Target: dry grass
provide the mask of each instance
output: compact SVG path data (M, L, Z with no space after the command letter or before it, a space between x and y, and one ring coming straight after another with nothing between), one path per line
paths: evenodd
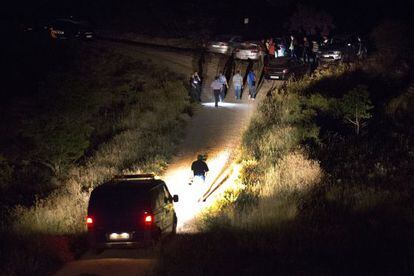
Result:
M295 151L287 154L281 158L279 160L275 165L266 170L264 178L264 183L262 183L261 188L260 196L264 198L276 196L278 193L285 192L291 193L298 192L307 192L320 182L323 176L322 170L318 162L307 158L303 152Z
M84 219L86 215L87 203L92 188L111 178L115 175L127 172L131 173L148 172L159 174L166 166L168 159L172 154L177 143L181 136L181 130L184 123L183 114L189 107L186 98L186 90L181 81L166 79L162 87L148 88L145 106L151 106L151 111L141 110L141 101L130 108L130 112L119 118L113 127L121 131L98 148L94 155L81 166L75 166L69 170L68 174L60 188L45 199L37 200L32 207L17 206L12 211L13 222L12 227L13 231L24 233L44 233L55 234L80 233L85 231ZM147 74L149 79L156 76L156 72L149 70Z

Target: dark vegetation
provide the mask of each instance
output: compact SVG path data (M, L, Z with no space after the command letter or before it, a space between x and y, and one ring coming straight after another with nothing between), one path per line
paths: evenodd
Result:
M156 99L149 91L166 87L168 82L180 77L171 73L123 55L119 52L94 45L76 43L57 42L42 54L44 59L49 59L50 66L43 75L34 80L28 80L35 88L31 90L25 89L26 95L17 95L12 91L5 95L7 103L2 106L0 151L1 161L1 188L3 204L20 204L31 205L36 197L43 197L59 186L72 166L82 164L104 143L118 134L128 130L128 125L124 123L130 113L138 111L142 113L156 111ZM28 56L35 63L39 61L36 53L31 52ZM24 83L27 76L23 75L19 81ZM29 76L34 72L20 70ZM38 65L28 64L34 68ZM17 89L16 93L23 91ZM39 62L42 66L45 62Z
M9 48L10 60L16 57L13 63L1 65L10 67L8 89L2 95L0 133L0 178L1 208L0 237L1 250L0 259L1 273L9 275L45 275L57 268L63 263L76 257L86 246L83 235L85 228L84 220L90 189L116 174L127 172L133 173L141 171L159 173L164 169L182 135L182 129L191 111L186 90L187 80L182 76L152 64L140 55L124 51L109 44L77 41L54 41L28 38Z
M244 137L242 160L241 191L229 192L238 197L234 202L227 194L217 209L204 216L203 234L181 236L164 251L161 272L175 275L282 274L312 274L321 275L378 274L382 275L411 274L414 268L414 216L412 210L414 202L414 186L411 175L414 170L413 111L413 60L414 48L411 40L388 40L403 30L408 38L410 33L404 25L393 22L384 22L373 31L373 37L378 49L369 59L359 64L334 66L318 71L311 77L295 83L288 83L285 88L275 89L261 105ZM355 113L364 114L359 133L347 118L352 108Z

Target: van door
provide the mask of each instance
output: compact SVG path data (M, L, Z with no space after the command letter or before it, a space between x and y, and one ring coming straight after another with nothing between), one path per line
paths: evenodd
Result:
M161 187L163 188L164 202L165 223L165 228L172 231L172 229L174 221L174 207L172 197L167 188L165 184Z
M155 223L159 229L163 232L165 228L164 217L164 193L161 186L156 186L152 191L153 212L154 218Z

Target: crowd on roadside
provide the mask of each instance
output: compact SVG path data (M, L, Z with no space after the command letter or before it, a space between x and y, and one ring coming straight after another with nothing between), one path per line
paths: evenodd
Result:
M223 102L227 95L227 93L230 87L227 78L221 71L214 79L210 85L213 95L216 108L219 102ZM190 96L192 101L195 102L201 103L202 81L197 71L190 76ZM238 70L233 76L231 80L234 90L234 96L236 100L241 100L244 87L244 79L242 75L240 70ZM250 69L246 77L246 81L249 92L248 96L250 100L255 100L256 96L256 75L252 69Z
M277 39L270 38L261 40L262 47L268 57L272 58L285 57L285 56L302 60L305 63L316 63L318 58L318 54L321 47L324 47L333 44L333 39L327 35L323 35L317 36L318 35L300 36L290 35L288 39L282 38L275 38ZM360 37L356 35L357 41L357 56L362 55L364 50L364 46Z
M327 36L323 36L322 41L315 36L303 36L302 41L293 35L290 35L288 39L286 40L282 38L276 39L270 38L262 41L265 49L266 54L271 58L275 58L288 56L288 57L301 59L303 62L308 63L315 62L320 45L321 46L327 45L330 41Z

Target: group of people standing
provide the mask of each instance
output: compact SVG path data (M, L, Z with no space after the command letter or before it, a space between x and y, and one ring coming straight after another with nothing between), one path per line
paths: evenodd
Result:
M226 79L225 74L221 73L216 76L210 86L212 90L215 101L215 107L218 107L218 102L223 102L225 97L226 97L229 86ZM236 100L242 100L242 93L243 89L244 79L241 74L240 69L232 76L232 81L234 89L234 95ZM247 84L249 88L249 98L253 100L256 98L256 76L253 70L249 70L246 79Z
M268 39L264 42L265 48L266 46L267 54L271 57L276 57L274 58L282 57L286 55L286 45L285 45L282 40L280 43L278 43L272 38Z
M242 92L244 87L244 83L246 80L247 85L249 88L249 99L255 100L256 96L256 75L252 69L248 73L245 80L239 69L234 75L231 80L233 85L234 91L234 96L236 100L242 100ZM218 102L223 102L227 94L228 89L230 88L226 77L221 71L214 79L210 85L213 95L215 103L215 107L218 107ZM190 78L190 96L193 102L201 102L202 82L198 72L194 72Z
M276 58L285 56L289 56L292 58L298 58L307 63L314 62L316 59L316 55L319 49L319 45L316 38L310 40L308 37L304 36L302 42L298 41L294 35L291 35L287 42L283 38L276 42L273 38L267 39L264 43L268 56Z

